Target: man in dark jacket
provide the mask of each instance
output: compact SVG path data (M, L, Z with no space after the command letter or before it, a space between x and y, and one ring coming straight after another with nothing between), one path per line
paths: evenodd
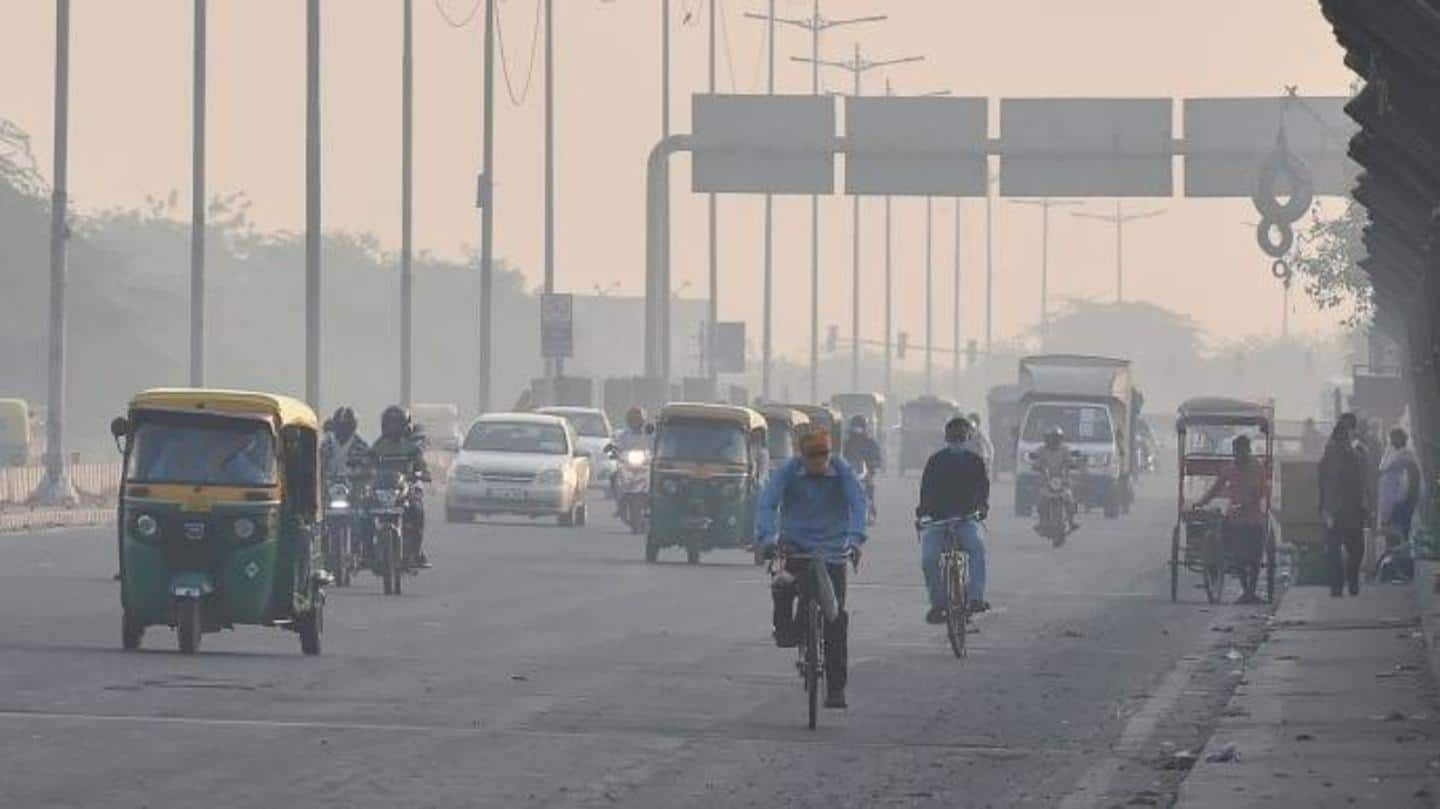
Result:
M985 463L968 445L973 427L964 417L956 417L947 423L945 430L946 447L930 457L924 470L916 514L921 521L940 521L956 518L967 518L955 528L961 546L970 556L971 576L969 598L971 612L982 612L990 607L984 600L986 577L986 560L981 523L989 509L989 478ZM946 622L947 594L939 563L946 536L945 526L929 526L921 532L921 563L930 603L926 618L927 623L938 624Z
M1347 412L1338 420L1325 449L1319 468L1319 500L1321 516L1325 525L1332 597L1341 597L1347 582L1351 596L1359 595L1359 573L1364 553L1364 531L1369 509L1371 466L1364 449L1356 442L1356 418Z

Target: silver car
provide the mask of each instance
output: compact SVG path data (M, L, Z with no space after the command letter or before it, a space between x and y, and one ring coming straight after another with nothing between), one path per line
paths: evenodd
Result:
M551 406L540 408L535 412L564 417L570 422L577 434L580 447L589 454L592 472L590 486L594 488L606 488L618 467L618 462L606 454L606 447L610 446L613 433L610 421L604 411L596 408L569 406Z
M486 414L472 424L450 470L446 491L446 517L448 522L469 522L477 515L507 514L537 517L555 516L562 527L584 525L587 517L586 492L591 476L589 455L580 446L575 431L568 420L553 414Z

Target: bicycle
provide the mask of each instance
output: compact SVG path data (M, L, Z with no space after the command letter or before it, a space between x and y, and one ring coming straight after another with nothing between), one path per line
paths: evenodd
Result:
M803 574L795 579L799 596L795 619L802 633L802 641L797 647L796 667L807 695L808 713L808 729L815 730L819 711L820 680L824 677L826 650L824 627L826 623L836 621L840 614L840 605L825 562L821 557L781 547L777 555L768 560L767 571L773 577L778 569L790 573L791 563L804 563ZM848 559L858 567L855 556L851 554Z
M940 520L917 520L916 529L921 533L938 526L943 526L945 532L944 545L939 562L946 589L946 615L947 637L956 658L964 658L967 654L966 642L972 616L969 595L971 579L970 554L960 544L957 529L961 524L968 522L982 522L979 512L968 515Z

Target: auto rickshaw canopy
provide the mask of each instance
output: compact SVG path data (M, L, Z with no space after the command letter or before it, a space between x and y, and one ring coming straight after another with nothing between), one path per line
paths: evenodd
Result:
M210 412L225 415L262 415L275 420L280 428L297 427L319 432L319 421L313 409L300 400L287 396L257 392L219 389L175 388L158 388L143 391L135 395L130 404L132 409L146 409L195 412L199 413Z
M730 422L747 431L766 428L767 422L759 412L747 407L731 405L679 402L663 406L656 420L661 423L676 420L693 420Z

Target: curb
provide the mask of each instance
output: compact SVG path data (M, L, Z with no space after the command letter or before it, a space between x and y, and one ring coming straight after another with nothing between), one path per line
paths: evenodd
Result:
M1440 561L1416 561L1414 591L1420 613L1421 629L1427 649L1427 655L1433 680L1431 682L1440 683L1440 577Z
M20 533L50 528L99 526L113 523L116 513L114 508L87 508L85 509L42 509L18 511L9 513L0 512L0 534L11 533Z

